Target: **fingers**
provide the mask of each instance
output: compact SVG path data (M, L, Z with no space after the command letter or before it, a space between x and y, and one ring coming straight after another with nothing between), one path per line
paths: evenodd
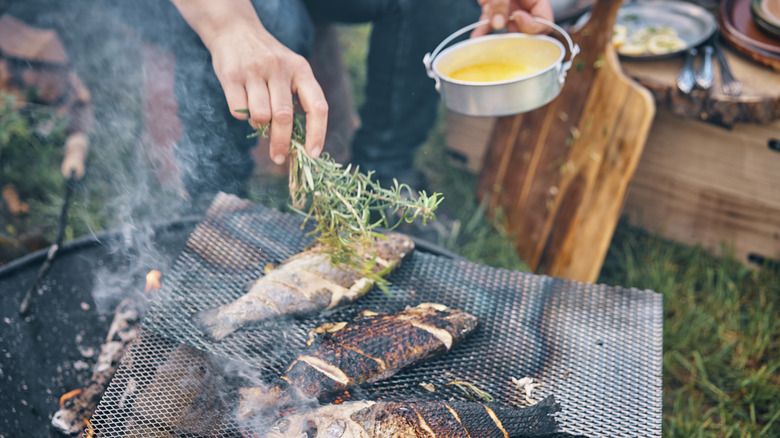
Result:
M297 91L297 93L301 106L306 114L306 137L305 148L311 157L318 157L322 150L326 136L328 112L328 105L322 90L309 68L302 74L296 75L293 85Z
M231 82L223 81L223 89L229 109L234 118L243 120L248 118L247 114L239 112L237 110L249 109L247 98L247 94L244 88L240 83L232 81Z
M323 93L306 59L285 47L262 29L250 29L249 34L232 29L211 41L210 48L215 72L222 86L231 114L238 119L251 118L250 123L255 128L270 123L269 155L276 164L283 164L289 152L294 124L294 108L293 97L296 93L307 116L305 149L311 156L318 157L324 144L327 125L328 106Z
M550 28L546 25L538 22L534 20L531 14L525 11L517 10L512 14L511 19L514 25L512 31L517 31L532 34L537 34L549 32Z
M247 119L247 114L236 110L249 109L250 124L255 127L271 123L269 155L276 164L283 164L289 151L290 141L293 132L294 118L293 94L297 94L301 105L306 114L306 135L305 150L313 157L319 156L324 145L327 128L328 105L323 92L315 78L308 63L304 60L294 70L293 77L288 76L283 70L279 70L266 81L262 74L251 75L242 86L240 81L225 81L223 88L232 115L239 119Z
M471 38L486 35L492 31L505 28L511 32L538 33L544 33L551 30L545 25L533 20L533 16L553 21L553 12L549 1L543 0L478 0L483 9L479 21L488 20L488 24L479 26L472 31Z
M491 7L487 17L490 21L490 25L493 30L498 30L502 29L506 26L509 15L509 0L494 0L489 3Z
M245 91L248 102L248 106L251 125L256 128L270 122L272 117L271 109L271 105L268 87L264 80L248 80Z
M533 20L534 16L554 23L554 16L552 7L549 1L541 0L521 0L519 8L514 10L512 14L512 20L518 31L526 33L546 33L551 30L548 26Z
M293 127L294 113L291 86L291 78L277 76L272 78L268 85L268 91L270 95L271 113L270 152L271 159L277 164L283 164L289 151Z
M509 7L509 0L479 0L479 3L482 7L482 13L478 21L488 20L488 24L478 26L471 32L471 38L486 35L492 31L504 28L507 22Z

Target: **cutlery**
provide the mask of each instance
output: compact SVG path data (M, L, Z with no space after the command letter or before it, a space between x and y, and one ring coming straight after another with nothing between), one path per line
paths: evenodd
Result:
M715 40L714 44L715 54L720 70L722 92L728 96L735 97L741 95L742 84L733 75L729 66L725 55L719 43Z
M714 79L714 74L712 60L714 49L710 44L703 47L702 60L695 75L695 80L696 86L704 90L708 90L712 86Z
M697 55L697 48L690 48L687 52L683 66L677 77L676 83L679 90L686 94L690 92L693 88L695 80L694 73L694 60Z

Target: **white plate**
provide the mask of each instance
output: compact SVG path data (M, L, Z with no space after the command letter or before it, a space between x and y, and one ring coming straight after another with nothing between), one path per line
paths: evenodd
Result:
M642 1L625 4L620 9L615 23L627 26L629 38L637 30L644 27L660 27L667 26L675 29L679 37L685 42L686 46L676 51L658 55L646 54L633 56L620 54L621 57L628 59L660 59L675 56L686 51L688 48L695 47L706 41L717 31L718 25L715 17L705 9L690 3L675 1ZM575 29L580 29L588 20L590 13L581 17L575 24Z

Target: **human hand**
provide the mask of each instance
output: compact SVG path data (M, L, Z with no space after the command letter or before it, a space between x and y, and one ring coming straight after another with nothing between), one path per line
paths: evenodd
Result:
M548 27L538 22L534 21L532 17L538 17L550 21L554 20L552 8L548 0L477 0L482 7L482 14L478 20L481 21L486 19L490 20L488 24L476 27L471 35L472 38L488 34L493 30L498 30L506 27L508 32L542 33L547 31Z
M304 146L308 154L316 158L321 153L325 138L327 124L328 104L307 60L284 46L260 26L245 26L238 23L213 36L206 44L212 56L214 70L223 88L228 105L233 116L240 119L251 117L250 123L255 127L271 122L269 154L275 163L282 164L288 153L293 127L294 112L293 95L297 95L301 106L306 114L306 140ZM248 110L249 116L245 113L239 110Z

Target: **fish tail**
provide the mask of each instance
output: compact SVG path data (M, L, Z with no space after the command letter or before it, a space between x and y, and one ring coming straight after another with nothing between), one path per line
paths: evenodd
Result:
M208 334L213 340L222 340L240 327L233 319L220 315L220 308L216 308L212 309L204 310L194 314L194 320L198 326Z

